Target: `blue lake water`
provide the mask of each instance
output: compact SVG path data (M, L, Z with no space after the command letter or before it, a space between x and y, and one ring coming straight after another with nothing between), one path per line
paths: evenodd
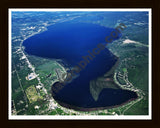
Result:
M39 34L33 36L24 41L23 44L25 47L25 52L31 55L35 55L41 57L49 58L54 59L61 59L65 62L71 66L75 66L82 60L82 56L88 55L88 50L92 51L92 49L96 48L98 43L105 43L105 37L109 35L114 29L101 26L94 24L75 22L77 23L71 22L65 22L63 23L58 23L54 25L48 27L48 30ZM101 92L97 101L94 100L90 93L89 86L89 82L94 79L98 77L103 76L106 72L110 70L113 65L117 62L117 58L106 48L101 52L80 72L78 77L71 82L65 85L63 89L62 89L54 96L55 100L71 105L85 108L106 107L112 106L119 105L133 98L137 98L137 94L134 92L118 89L117 90L113 89L105 89ZM120 35L115 39L117 39L122 35Z

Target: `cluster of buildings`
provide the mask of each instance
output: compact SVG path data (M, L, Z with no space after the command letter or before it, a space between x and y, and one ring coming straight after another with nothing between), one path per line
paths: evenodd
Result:
M26 80L30 80L35 79L38 75L34 73L30 73L29 75L28 73L28 77L27 75Z

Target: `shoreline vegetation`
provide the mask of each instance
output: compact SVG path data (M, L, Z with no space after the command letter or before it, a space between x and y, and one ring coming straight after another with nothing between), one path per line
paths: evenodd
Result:
M56 100L59 105L60 103L60 105L69 109L72 109L76 111L83 111L81 112L85 111L83 112L87 111L85 112L90 111L95 111L100 110L111 109L119 107L124 105L128 103L137 99L138 98L133 98L121 104L112 106L102 107L101 107L87 108L74 106L74 105L67 104L60 101Z

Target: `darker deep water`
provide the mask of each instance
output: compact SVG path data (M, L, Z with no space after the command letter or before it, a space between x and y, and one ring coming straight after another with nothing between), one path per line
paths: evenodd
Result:
M61 59L68 63L69 65L74 67L78 63L82 60L82 56L88 55L87 51L96 48L97 44L101 43L105 43L105 37L109 35L115 29L103 27L98 25L86 23L74 23L66 22L64 23L59 23L55 25L50 26L47 31L41 33L33 36L24 41L23 44L25 46L25 50L28 54L48 58ZM89 82L94 79L98 77L103 76L106 72L110 70L112 66L116 63L117 59L110 51L106 48L89 63L84 70L82 70L77 78L72 80L72 82L67 84L63 89L59 91L54 98L58 101L71 105L81 107L87 108L104 107L119 105L133 98L137 98L137 93L126 90L116 89L118 90L112 89L103 89L99 96L99 99L95 102L91 95L89 88Z

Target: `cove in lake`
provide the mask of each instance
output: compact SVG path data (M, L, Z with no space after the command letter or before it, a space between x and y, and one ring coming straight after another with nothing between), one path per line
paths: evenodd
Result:
M87 51L96 48L98 43L105 43L105 37L110 35L110 33L115 29L111 28L108 28L94 24L84 23L76 22L78 23L70 22L65 22L61 23L58 23L54 25L48 27L47 31L40 33L29 38L24 41L23 44L25 46L25 50L28 54L37 56L42 57L54 59L61 59L71 67L75 66L82 60L82 56L88 55ZM98 108L116 106L120 105L132 99L137 98L137 94L134 92L126 90L106 88L102 90L97 101L94 100L90 92L90 81L95 79L98 77L102 76L111 69L116 62L118 58L115 56L106 48L105 50L101 51L101 53L96 56L79 74L79 76L74 79L69 83L64 86L55 96L54 94L54 99L62 105L71 107L73 106L79 108ZM121 38L121 33L119 36L115 40Z

